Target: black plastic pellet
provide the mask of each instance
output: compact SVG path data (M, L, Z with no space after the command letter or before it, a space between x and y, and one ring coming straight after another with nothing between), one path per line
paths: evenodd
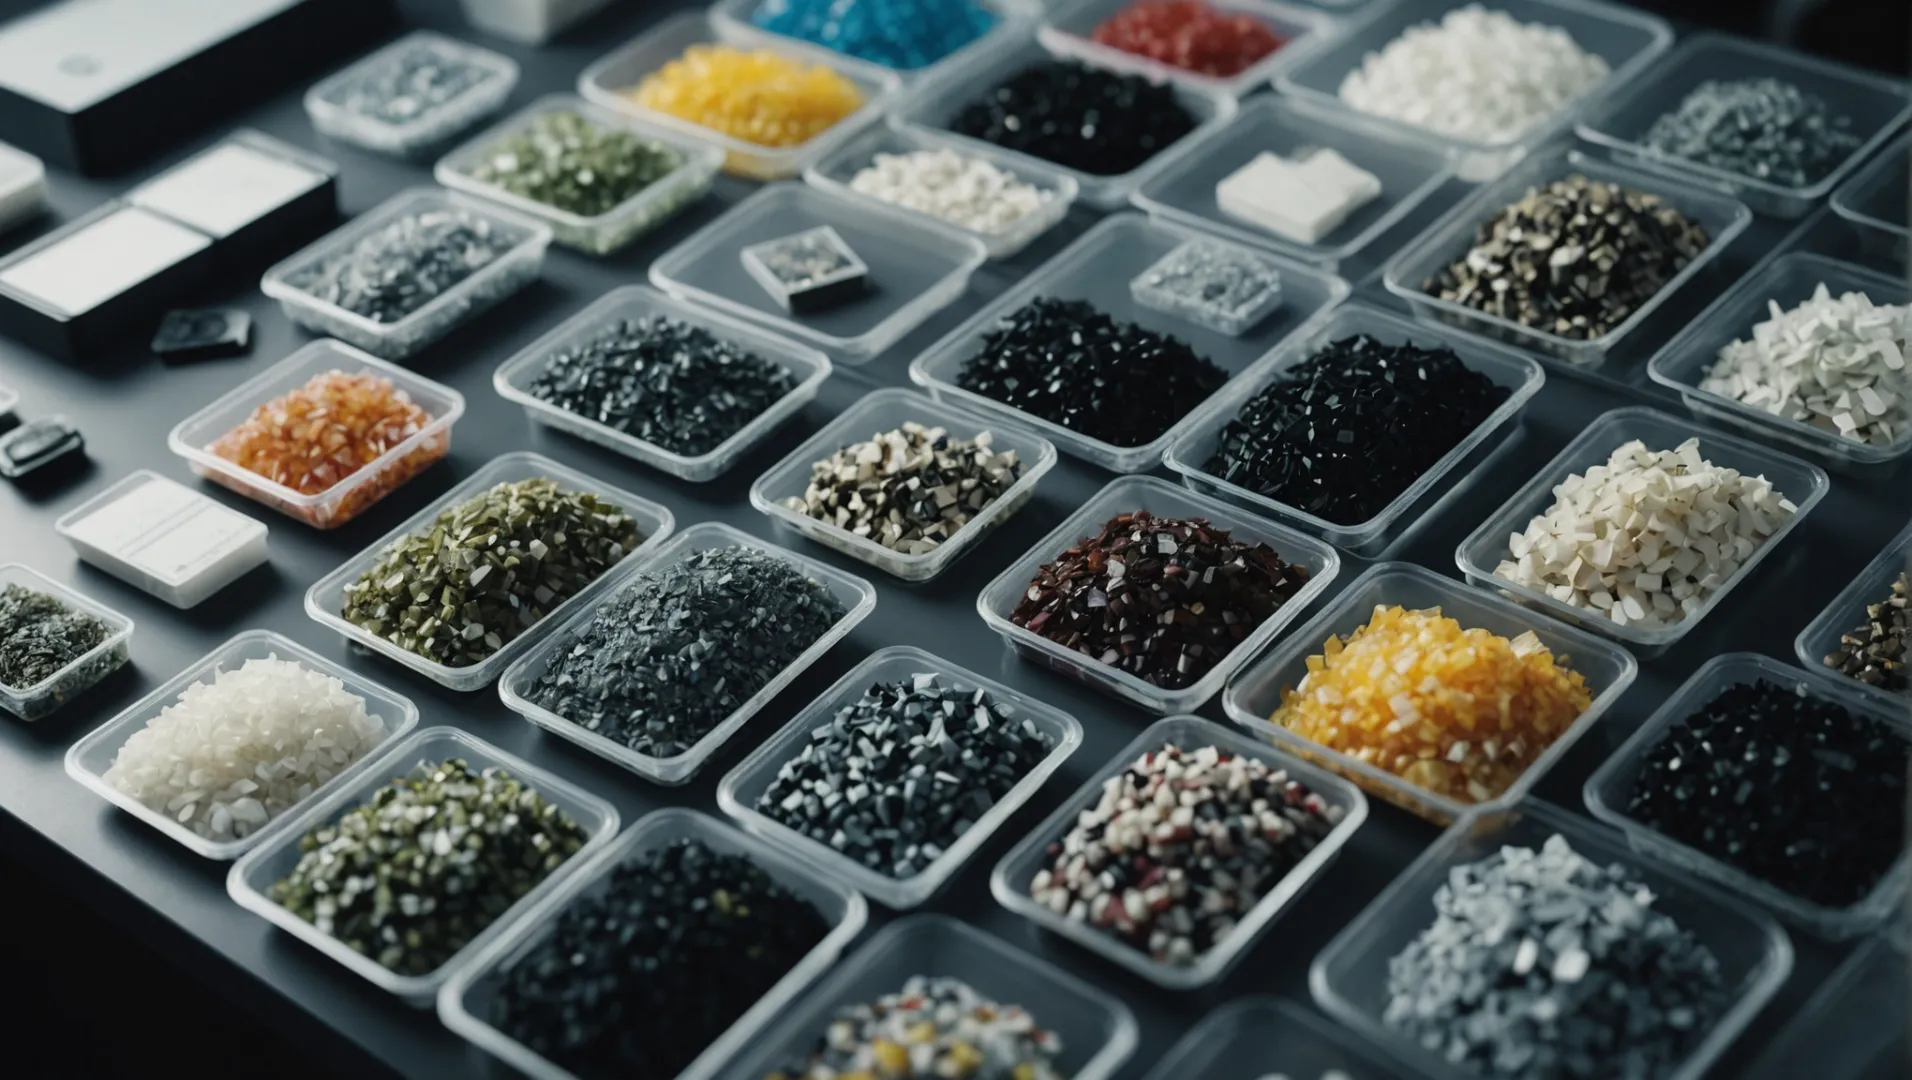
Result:
M1763 680L1726 689L1698 712L1673 726L1644 760L1625 808L1629 817L1805 900L1831 907L1849 906L1867 896L1903 850L1908 759L1912 744L1881 721L1862 717L1797 685L1785 687Z
M605 879L563 910L550 934L501 974L489 1019L503 1033L581 1077L675 1077L827 935L829 928L818 910L743 857L716 852L697 840L681 840L618 864Z
M673 453L691 457L707 454L796 388L796 380L788 369L690 324L657 315L634 320L619 320L588 339L552 353L526 390L531 396Z
M1001 318L985 338L981 350L964 364L956 379L956 385L1119 448L1145 445L1157 439L1224 384L1228 374L1180 340L1107 315L1086 302L1039 297Z
M1173 83L1154 83L1138 75L1119 74L1066 60L1044 60L1024 68L958 110L949 123L950 130L1093 175L1120 175L1140 166L1197 127L1199 122L1179 100Z
M1222 431L1218 448L1203 468L1211 475L1331 522L1354 525L1374 517L1484 421L1510 393L1467 366L1451 349L1386 344L1364 334L1329 343L1248 401Z

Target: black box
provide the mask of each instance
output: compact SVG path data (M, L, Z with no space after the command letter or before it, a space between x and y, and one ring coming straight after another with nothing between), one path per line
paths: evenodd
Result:
M175 220L213 238L221 266L228 271L253 274L331 229L338 219L336 164L251 129L241 129L128 191L124 201Z

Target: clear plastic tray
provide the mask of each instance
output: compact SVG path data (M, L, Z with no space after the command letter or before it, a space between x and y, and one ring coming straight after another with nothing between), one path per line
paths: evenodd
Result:
M669 508L608 484L535 453L519 452L497 457L311 586L304 597L306 615L333 629L358 646L379 653L421 675L453 690L474 691L488 685L501 671L579 609L587 606L629 567L659 545L672 531L676 520ZM397 540L430 526L438 514L471 499L498 484L536 478L554 479L563 490L595 493L624 510L635 522L642 535L639 545L591 584L549 612L546 617L480 663L460 668L446 667L402 648L342 618L344 588L374 566L382 552Z
M421 154L443 144L501 108L520 78L518 64L504 56L428 30L416 30L377 50L311 87L304 97L304 108L317 133L374 151L406 157ZM439 56L460 60L490 72L490 76L452 98L402 123L391 123L345 110L337 99L340 89L391 63L407 51L427 47Z
M1675 35L1665 20L1618 5L1590 0L1497 0L1489 6L1522 22L1553 26L1566 30L1581 49L1601 56L1609 64L1610 76L1514 141L1495 143L1445 136L1394 120L1376 117L1380 123L1437 140L1453 150L1461 179L1476 182L1492 179L1535 149L1568 131L1578 116L1617 87L1629 85L1641 71L1672 44ZM1343 79L1371 53L1378 53L1413 25L1438 22L1449 10L1463 6L1469 0L1445 0L1437 4L1380 4L1332 41L1313 51L1278 77L1276 86L1282 94L1353 112L1338 96Z
M832 194L802 184L780 184L761 189L658 258L648 271L651 283L672 295L772 327L782 333L825 349L843 363L865 363L963 294L974 271L988 258L980 241L903 209ZM740 254L746 247L820 226L831 226L869 267L869 293L839 306L810 314L791 314L749 274Z
M227 892L239 906L263 917L380 988L416 1008L429 1007L440 987L516 924L527 919L614 839L619 819L617 810L608 802L552 774L460 730L436 726L414 732L365 763L350 784L338 788L302 812L287 817L270 838L239 858L227 876ZM367 802L377 791L420 765L436 765L450 758L460 758L477 771L499 766L572 818L589 837L582 848L433 972L415 976L399 975L320 930L270 898L270 888L289 874L301 859L300 841L312 830L337 821L346 812Z
M676 1080L711 1080L730 1056L754 1044L760 1029L784 1012L798 1007L810 984L833 965L867 922L867 905L859 893L824 878L774 847L698 812L669 807L648 814L591 859L559 889L540 901L513 930L487 946L447 982L438 997L438 1013L445 1026L532 1080L575 1080L574 1075L493 1027L488 1021L505 973L541 943L570 903L597 892L616 867L680 840L696 840L715 851L747 859L799 897L812 904L831 928L824 938L685 1069L677 1074Z
M1786 1024L1744 1076L1749 1080L1798 1080L1802 1077L1837 1077L1846 1080L1901 1080L1912 1054L1907 1017L1912 1008L1912 986L1908 986L1908 960L1902 948L1886 940L1871 940L1855 949Z
M1215 1080L1256 1080L1273 1074L1298 1080L1332 1080L1331 1073L1354 1080L1385 1080L1396 1075L1397 1065L1383 1060L1351 1032L1322 1018L1307 1008L1279 998L1261 996L1238 1000L1213 1012L1191 1029L1143 1080L1189 1080L1194 1077Z
M1831 485L1826 473L1817 466L1735 437L1715 434L1691 422L1652 409L1633 407L1609 411L1590 424L1529 482L1459 545L1455 560L1472 585L1504 593L1521 604L1537 608L1565 622L1626 644L1645 658L1657 657L1715 610L1784 541L1826 495ZM1653 451L1671 450L1690 437L1699 437L1701 457L1716 465L1766 477L1798 511L1767 538L1697 613L1676 623L1660 627L1620 626L1600 612L1574 607L1540 592L1494 576L1494 570L1508 550L1508 538L1553 504L1553 489L1571 476L1606 462L1614 448L1637 438Z
M1706 32L1683 39L1672 52L1578 121L1578 136L1610 150L1617 159L1650 171L1696 178L1712 186L1726 188L1759 213L1785 218L1802 218L1912 116L1912 94L1904 82L1744 38ZM1799 186L1784 185L1649 150L1641 143L1658 118L1674 110L1703 82L1774 77L1825 100L1830 117L1848 117L1859 144L1841 163L1817 181Z
M65 756L65 770L71 778L201 857L226 862L275 837L288 822L299 817L305 809L332 792L355 783L385 749L410 732L418 723L419 711L411 700L325 659L278 633L252 629L230 639L187 669L74 744ZM363 698L368 712L384 721L386 737L356 762L254 832L239 839L220 841L204 838L165 812L157 811L110 784L104 777L130 738L146 728L194 684L213 681L222 672L235 670L251 659L291 660L306 669L340 680L348 692Z
M1353 257L1412 212L1454 175L1445 147L1362 114L1328 108L1306 100L1267 95L1248 101L1231 121L1203 137L1200 143L1138 189L1131 201L1156 219L1202 229L1245 243L1267 245L1302 260L1332 268ZM1314 149L1332 149L1379 179L1383 191L1315 244L1295 241L1225 213L1218 205L1215 186L1265 151L1292 159Z
M55 528L83 561L177 608L189 610L269 560L268 526L200 492L147 469L136 470L56 520ZM143 520L128 520L122 498L137 496L130 509L148 513ZM93 515L116 506L115 516L105 519L108 530ZM193 522L190 530L180 528L176 513ZM160 512L153 509L161 495L168 497ZM111 541L113 548L99 546L100 540ZM152 486L153 495L140 494ZM185 535L184 543L172 542Z
M1384 270L1385 288L1406 301L1417 317L1430 322L1442 322L1534 352L1542 358L1582 369L1598 368L1623 339L1711 264L1722 250L1750 224L1751 212L1740 202L1687 181L1678 181L1591 158L1576 151L1555 151L1530 158L1456 207L1389 261ZM1473 248L1478 227L1533 188L1572 174L1659 196L1705 229L1710 242L1691 262L1616 327L1593 339L1571 339L1536 329L1423 292L1421 284Z
M1666 835L1627 814L1626 807L1644 760L1675 726L1702 709L1728 688L1764 680L1782 687L1804 687L1814 698L1829 702L1912 741L1912 725L1903 702L1883 703L1860 692L1850 681L1821 671L1809 671L1751 653L1731 653L1714 657L1690 677L1586 783L1582 794L1593 816L1621 830L1641 855L1716 882L1733 893L1771 909L1784 921L1831 940L1841 941L1869 932L1902 909L1912 877L1912 851L1904 852L1866 898L1845 907L1831 907L1796 895Z
M269 269L261 281L262 292L279 302L288 320L319 334L332 336L389 360L402 360L435 341L466 320L485 311L538 278L552 234L547 226L480 201L432 187L419 187L403 192ZM293 276L398 220L427 211L456 211L489 221L491 227L512 240L514 246L487 265L394 323L379 323L314 296L292 282Z
M1157 721L1108 761L997 864L991 878L991 891L1001 905L1039 926L1095 953L1145 979L1170 990L1194 990L1214 983L1229 971L1290 903L1297 899L1334 860L1368 815L1367 801L1358 789L1344 780L1208 720L1193 716L1174 716ZM1128 770L1142 754L1172 743L1186 750L1209 746L1286 771L1344 814L1326 838L1246 912L1228 935L1190 966L1172 966L1156 961L1105 932L1060 915L1029 897L1028 884L1045 863L1047 847L1071 831L1079 815L1099 801L1104 782Z
M530 45L541 45L565 28L605 6L610 0L460 0L467 20L476 28Z
M1003 316L1013 313L1037 297L1087 301L1106 314L1182 340L1234 378L1266 367L1272 348L1323 311L1339 304L1350 293L1347 282L1321 270L1257 251L1281 274L1282 306L1239 338L1185 318L1135 304L1128 282L1184 241L1211 235L1125 213L1105 219L918 356L910 365L910 378L937 399L956 402L982 414L1037 431L1065 452L1115 472L1143 472L1156 466L1168 446L1192 425L1204 407L1198 406L1151 443L1125 448L1089 437L956 385L962 366L980 351L982 342Z
M308 343L260 375L234 389L174 427L167 438L170 450L184 459L198 475L280 511L305 524L325 530L345 524L445 456L449 451L452 429L465 410L464 397L455 390L339 342L325 339ZM423 429L323 492L307 496L210 452L210 445L250 417L260 407L306 385L312 378L332 371L380 375L431 417Z
M933 579L1030 500L1040 480L1058 460L1054 447L1042 438L1013 427L992 426L985 418L903 389L888 388L866 395L765 473L751 486L750 501L758 510L809 538L909 582ZM1015 451L1023 472L1018 480L947 540L926 554L912 555L894 551L833 524L782 506L781 498L801 497L810 480L813 464L848 446L911 421L947 429L952 438L967 439L988 431L995 452Z
M44 165L38 157L4 143L0 143L0 233L5 231L41 211L45 205L47 190Z
M718 791L718 805L744 828L881 903L898 910L912 909L930 900L987 840L1030 799L1080 745L1082 726L1074 717L922 649L893 645L870 655L797 713L793 719L724 777ZM1049 753L939 857L913 877L902 880L874 870L758 811L755 804L777 778L779 770L807 744L813 730L830 722L840 708L853 704L873 685L902 682L922 673L936 674L941 685L959 692L985 691L994 703L1014 707L1016 720L1030 720L1052 743Z
M437 162L433 176L443 186L489 199L549 225L555 242L595 255L608 255L647 233L705 195L722 166L723 152L674 131L655 127L625 114L610 112L566 93L546 96L455 149ZM514 193L476 178L472 172L490 156L489 151L503 139L518 133L545 116L557 113L575 113L599 129L626 130L673 150L682 157L678 167L613 208L588 218Z
M891 923L790 1008L780 1023L758 1035L724 1072L725 1080L760 1080L788 1065L805 1060L839 1008L865 1003L899 991L911 977L956 978L998 1004L1023 1006L1037 1025L1056 1034L1063 1048L1057 1062L1060 1074L1078 1080L1108 1080L1132 1054L1138 1037L1131 1010L1114 997L1043 960L952 918L921 914Z
M948 148L968 158L980 159L1051 195L1043 205L998 234L977 231L937 217L901 207L895 207L920 219L953 229L982 243L991 259L1006 259L1014 256L1065 218L1080 189L1074 177L1047 163L979 143L953 144L948 138L913 129L899 130L879 125L866 130L808 168L803 175L806 182L822 190L884 207L892 205L851 189L851 181L880 154L906 154L916 151Z
M1776 993L1793 966L1793 949L1784 931L1768 917L1728 895L1683 874L1640 862L1619 835L1550 804L1530 799L1513 806L1472 814L1442 835L1315 958L1309 975L1314 1000L1333 1018L1351 1027L1357 1039L1397 1060L1401 1071L1443 1080L1478 1080L1479 1074L1458 1067L1382 1024L1390 960L1434 922L1433 896L1454 866L1481 861L1509 845L1537 848L1555 833L1564 836L1577 853L1601 865L1620 863L1654 892L1653 910L1667 914L1714 953L1731 1002L1690 1056L1662 1080L1698 1080Z
M1859 234L1863 246L1887 254L1898 261L1904 261L1912 241L1912 223L1908 222L1908 191L1912 191L1912 134L1891 142L1866 165L1833 191L1829 204L1833 213L1851 223Z
M1693 414L1729 425L1763 438L1784 443L1842 470L1897 461L1912 451L1912 429L1889 444L1871 444L1845 439L1805 423L1775 415L1699 387L1723 347L1736 341L1752 341L1754 326L1769 319L1769 300L1788 310L1808 300L1818 285L1824 283L1835 297L1853 290L1867 295L1875 304L1906 304L1912 297L1904 276L1884 274L1808 252L1790 252L1769 258L1709 306L1653 357L1646 370L1652 380L1677 392Z
M1089 173L950 131L946 126L958 110L1028 66L1054 57L1026 33L962 64L953 65L917 83L902 96L888 115L891 127L925 132L968 149L995 149L1020 168L1039 166L1060 172L1077 180L1081 202L1095 210L1112 211L1126 205L1133 191L1188 151L1198 138L1229 120L1236 113L1236 100L1230 95L1181 83L1175 84L1176 98L1198 123L1192 131L1127 173L1107 175Z
M1154 477L1126 476L1111 482L986 586L976 602L981 618L1018 654L1157 714L1194 711L1210 698L1237 669L1288 626L1328 587L1340 569L1340 555L1322 542L1219 501L1186 490ZM1013 624L1009 618L1039 569L1082 540L1094 536L1112 517L1145 509L1158 516L1207 519L1242 542L1266 542L1284 561L1308 570L1307 584L1197 681L1185 689L1167 690Z
M522 405L533 422L579 437L690 482L708 481L726 472L736 461L809 403L832 371L826 355L724 314L688 304L644 286L628 286L614 289L505 362L493 375L493 386L503 398ZM787 368L797 384L793 390L707 453L687 457L537 398L528 391L552 355L586 342L622 319L638 320L657 315L696 326Z
M1542 368L1527 356L1452 331L1417 323L1365 305L1348 305L1277 347L1270 366L1258 366L1253 375L1235 379L1216 394L1166 452L1165 465L1181 475L1189 489L1224 499L1277 518L1361 557L1377 557L1407 528L1428 517L1472 482L1478 474L1459 467L1484 458L1518 427L1517 416L1546 380ZM1221 433L1246 404L1295 365L1306 361L1332 342L1363 333L1385 342L1451 348L1472 369L1510 392L1507 399L1462 440L1383 509L1362 523L1335 523L1206 473L1205 466L1218 447ZM1430 499L1412 523L1406 520L1408 509Z
M1562 664L1583 676L1594 698L1588 708L1510 787L1488 805L1503 805L1522 798L1615 704L1637 677L1638 664L1626 650L1528 611L1504 599L1407 563L1377 563L1338 594L1332 604L1231 680L1222 701L1231 721L1272 740L1276 745L1352 779L1371 794L1444 827L1474 806L1430 791L1390 772L1296 735L1270 721L1286 689L1297 686L1308 673L1307 660L1320 654L1329 635L1344 637L1368 623L1376 606L1399 606L1413 611L1436 607L1468 629L1481 628L1509 639L1531 630Z
M104 641L41 681L29 687L0 686L0 709L29 723L51 714L129 662L128 643L136 626L130 618L59 583L20 563L0 564L0 590L13 584L52 596L65 605L101 620L112 631Z
M1221 13L1246 15L1277 32L1284 40L1282 47L1230 78L1205 75L1095 42L1091 36L1102 22L1133 4L1133 0L1076 0L1053 5L1037 33L1042 45L1057 55L1076 57L1096 66L1141 74L1156 82L1171 81L1240 99L1270 84L1275 77L1333 37L1339 25L1316 9L1271 0L1224 0L1214 5Z
M659 23L644 34L591 64L579 75L577 89L584 98L613 111L638 116L659 127L674 130L725 151L725 169L741 177L765 181L795 177L850 136L884 114L890 106L900 83L895 75L826 50L792 43L790 39L742 30L728 22L691 11ZM795 146L777 147L751 143L680 118L642 107L625 93L694 45L723 43L746 49L765 48L805 63L826 65L854 83L864 96L863 106L816 137Z
M1802 665L1809 670L1820 671L1882 704L1905 709L1907 697L1891 693L1839 675L1824 665L1824 658L1836 649L1843 634L1865 622L1865 608L1889 596L1899 574L1912 569L1912 525L1908 525L1888 543L1795 639L1795 653Z
M771 31L753 24L752 16L766 0L716 0L709 9L711 21L726 37L741 41L762 40L783 43L793 47L823 51L848 70L868 71L873 74L892 74L905 82L919 79L985 54L1028 32L1032 5L1039 8L1041 0L978 0L979 5L991 8L999 15L996 24L975 40L928 65L914 69L898 69L840 52L823 44Z
M874 610L878 593L867 581L756 538L722 523L705 522L690 526L622 572L588 604L580 606L538 647L527 652L505 672L499 687L505 705L537 726L654 782L671 786L688 782L736 732ZM735 546L760 551L788 561L812 579L826 585L846 613L779 673L687 750L669 758L640 753L530 701L528 693L547 668L551 657L588 624L600 604L632 587L633 577L683 561L702 551Z

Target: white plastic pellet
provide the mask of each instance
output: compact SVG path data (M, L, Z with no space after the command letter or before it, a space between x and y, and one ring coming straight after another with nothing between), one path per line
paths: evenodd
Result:
M1583 50L1567 31L1556 26L1518 21L1506 13L1472 4L1448 12L1439 23L1418 23L1344 76L1338 96L1353 108L1448 136L1491 144L1514 142L1606 78L1610 70L1603 57Z
M1698 387L1768 413L1808 425L1847 440L1882 446L1900 440L1912 426L1912 371L1908 371L1908 352L1912 350L1912 305L1875 305L1865 293L1849 292L1835 298L1821 282L1808 300L1786 311L1768 301L1769 319L1752 327L1752 338L1725 345Z
M1652 628L1677 623L1695 614L1797 510L1767 479L1714 465L1700 456L1698 439L1689 439L1672 451L1651 451L1638 439L1616 448L1606 463L1570 477L1553 489L1554 504L1509 539L1509 556L1494 569L1495 576L1543 593L1575 607L1601 612L1618 625Z
M1002 234L1049 202L1054 193L1022 180L1015 173L1001 169L986 161L943 148L899 154L876 154L872 163L855 174L849 186L857 192L985 234Z

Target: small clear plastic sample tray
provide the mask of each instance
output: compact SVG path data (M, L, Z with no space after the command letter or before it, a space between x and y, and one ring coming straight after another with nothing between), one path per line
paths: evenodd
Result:
M899 910L917 907L931 899L986 841L1031 798L1081 744L1082 728L1075 718L1000 683L917 648L893 645L870 655L822 693L724 777L718 791L718 805L742 827L879 902ZM1049 752L945 851L914 876L901 879L873 869L763 813L757 806L786 764L805 748L814 730L829 725L838 710L853 705L874 685L903 683L921 674L935 675L940 686L962 694L985 692L999 723L1015 725L1030 721L1049 743Z
M1825 665L1825 658L1840 648L1843 634L1868 624L1868 606L1883 602L1892 595L1894 584L1901 575L1912 571L1912 525L1908 525L1880 551L1795 639L1794 649L1800 663L1807 669L1844 678ZM1904 709L1908 698L1849 678L1848 686L1884 704Z
M1187 240L1207 238L1211 235L1152 221L1136 213L1108 217L922 353L910 364L910 378L936 397L1041 433L1063 451L1115 472L1141 472L1155 467L1165 450L1202 411L1200 405L1148 444L1126 448L1087 436L958 386L963 365L980 352L986 337L1002 319L1038 297L1086 301L1108 315L1181 340L1234 378L1263 367L1271 350L1296 329L1349 295L1348 283L1329 273L1270 255L1265 256L1280 274L1282 301L1276 309L1240 336L1232 336L1194 321L1136 304L1129 285L1134 278ZM1110 369L1110 377L1121 378L1120 369Z
M1154 81L1170 81L1241 99L1269 85L1275 76L1334 37L1340 28L1339 22L1310 7L1285 3L1280 0L1220 0L1212 6L1225 17L1244 16L1275 32L1283 40L1280 47L1233 76L1214 76L1180 67L1094 41L1093 34L1100 24L1131 6L1134 0L1064 0L1051 5L1037 34L1041 44L1058 55L1078 58L1096 66L1145 75Z
M44 166L38 157L4 143L0 143L0 233L5 231L40 211L44 207L47 192Z
M794 315L811 315L858 299L870 288L869 268L832 226L822 225L745 246L739 254L745 270L780 306Z
M1282 296L1279 271L1271 262L1249 250L1220 240L1192 239L1183 242L1132 278L1129 285L1132 299L1141 306L1196 322L1229 336L1240 337L1280 305Z
M765 542L722 523L704 522L689 527L644 556L580 607L547 638L513 664L500 681L500 694L506 706L537 726L654 782L671 786L688 782L729 739L791 683L845 637L875 609L878 593L866 580ZM845 613L784 668L686 750L669 758L643 753L541 706L531 696L558 651L571 649L600 606L631 588L643 586L637 575L658 571L707 550L744 547L787 561L811 579L827 587Z
M228 862L276 835L282 827L318 799L353 782L393 742L409 733L418 724L418 709L408 698L323 658L283 636L270 631L254 630L239 634L74 744L64 759L68 776L201 857ZM200 835L163 808L150 807L105 779L128 741L180 700L182 693L197 684L214 682L221 673L237 669L252 659L275 659L295 662L307 670L340 680L345 691L364 699L367 712L383 721L386 736L359 759L248 835L222 841Z
M1904 1076L1907 1061L1912 1059L1912 1030L1905 1021L1912 1004L1912 988L1906 977L1908 961L1903 942L1881 937L1861 943L1787 1022L1743 1076L1745 1080L1798 1080L1802 1077L1838 1077L1856 1080L1893 1080Z
M1347 777L1373 795L1444 827L1474 806L1416 785L1396 774L1294 734L1271 721L1287 693L1309 676L1309 659L1320 655L1329 636L1343 638L1369 623L1377 606L1396 606L1412 611L1436 609L1466 629L1482 629L1509 639L1531 631L1563 666L1584 676L1593 699L1586 710L1492 803L1508 803L1523 797L1609 711L1635 680L1639 665L1626 650L1526 610L1508 601L1410 563L1378 563L1347 586L1314 618L1288 634L1231 680L1222 699L1225 712L1235 724L1259 734L1281 748Z
M307 525L327 530L344 524L448 454L453 426L465 411L464 398L457 391L337 341L326 339L308 343L262 374L226 394L177 425L168 436L168 448L187 461L194 473L282 512ZM424 410L430 419L417 432L320 493L303 494L211 451L212 445L267 404L306 385L312 379L334 371L350 375L371 374L389 381L394 391Z
M133 620L113 609L96 602L20 563L0 565L0 591L13 585L53 597L68 608L96 618L107 626L109 633L99 644L65 664L61 669L30 686L10 686L0 682L0 710L28 722L44 719L128 663L128 643L135 629Z
M546 225L480 201L432 186L405 191L267 270L261 282L262 292L278 302L289 320L316 333L332 336L389 360L403 360L537 279L553 233ZM512 245L475 271L393 322L377 321L314 295L301 282L319 268L390 225L416 215L448 213L482 223Z
M831 194L797 183L763 188L657 259L650 268L651 283L672 295L751 320L824 349L844 363L867 362L963 293L973 272L988 256L981 242L896 208ZM744 256L748 248L822 227L831 228L867 268L867 283L861 295L828 308L808 313L788 310L753 272Z
M501 107L519 80L518 64L502 55L429 31L419 29L370 54L311 87L304 98L304 108L318 133L378 152L401 156L422 154L449 141ZM350 109L347 98L350 87L393 69L402 70L409 57L472 69L471 83L457 95L400 121Z
M1888 78L1741 37L1706 32L1686 38L1655 65L1581 118L1576 129L1581 138L1606 148L1619 160L1649 170L1692 179L1729 190L1757 212L1784 218L1803 217L1912 117L1912 94L1904 80ZM1825 174L1799 186L1783 184L1651 150L1642 143L1659 118L1678 109L1690 93L1708 82L1732 82L1757 78L1776 78L1826 102L1828 119L1849 121L1845 128L1857 141L1852 150Z
M203 494L149 470L137 470L57 520L54 526L85 562L178 608L190 609L268 560L268 527Z
M1610 411L1590 424L1533 478L1459 545L1455 560L1471 584L1501 593L1570 624L1626 644L1644 658L1653 658L1680 640L1714 610L1776 550L1828 493L1831 484L1823 468L1735 437L1713 433L1683 419L1641 406ZM1539 590L1495 576L1495 569L1508 554L1510 535L1524 531L1534 517L1544 514L1554 500L1553 490L1570 476L1607 462L1613 450L1636 438L1650 451L1670 451L1690 438L1698 438L1701 459L1748 476L1764 475L1780 495L1792 502L1797 511L1771 533L1697 611L1681 620L1663 626L1620 625L1599 610L1574 607Z
M227 893L241 907L264 918L411 1007L429 1008L442 985L515 925L527 919L610 844L617 833L619 817L615 806L557 776L451 726L416 730L366 760L353 779L300 812L286 816L269 837L239 858L227 875ZM286 878L302 859L301 841L309 831L337 822L344 814L372 799L379 790L419 768L430 768L456 757L476 771L500 768L571 818L589 838L580 849L478 933L438 968L421 976L396 973L285 908L270 895L274 885Z
M1634 849L1646 857L1715 882L1731 892L1774 911L1783 921L1837 942L1872 931L1905 906L1908 883L1912 883L1912 851L1902 852L1890 869L1864 898L1844 907L1832 907L1792 893L1669 836L1627 814L1628 804L1646 759L1674 727L1700 711L1731 687L1763 681L1780 687L1797 688L1805 694L1838 707L1911 743L1912 729L1903 702L1883 702L1862 694L1857 684L1833 674L1799 668L1751 653L1732 653L1714 657L1691 676L1585 784L1583 795L1593 816L1625 833Z
M833 966L868 921L868 906L860 894L820 874L770 844L698 812L669 807L646 815L577 870L562 886L541 899L511 931L482 949L447 982L438 996L438 1013L445 1026L531 1080L576 1080L573 1074L493 1026L494 1004L509 972L545 941L571 904L598 893L617 867L678 842L697 842L717 853L745 859L816 910L829 929L825 936L674 1079L712 1080L735 1054L758 1047L760 1030L780 1016L802 1010L810 985Z
M1053 468L1058 456L1053 446L1039 436L1011 426L991 425L986 418L901 388L886 388L866 395L757 479L749 492L752 505L773 519L819 543L850 555L906 581L924 581L935 577L1030 501L1041 478ZM911 422L946 430L952 439L972 439L985 431L991 435L991 449L996 453L1015 452L1022 475L1001 494L932 551L913 555L893 550L871 539L784 505L783 498L802 498L812 476L812 466L848 446Z
M504 399L521 404L532 421L601 446L688 481L701 482L720 476L814 398L831 371L830 361L823 353L725 314L686 303L645 286L627 286L613 290L505 362L493 375L493 386ZM530 390L552 356L582 346L620 323L663 317L706 330L714 336L787 368L796 384L790 392L706 453L692 456L680 454L534 396Z
M1323 1020L1310 1009L1282 999L1260 996L1239 1000L1214 1011L1193 1027L1143 1079L1148 1080L1190 1080L1194 1078L1236 1078L1246 1080L1275 1076L1304 1080L1382 1080L1395 1075L1399 1066L1376 1055L1370 1045L1339 1025Z
M1903 261L1912 242L1912 224L1908 220L1908 191L1912 191L1912 133L1893 141L1833 192L1829 201L1832 212L1854 226L1865 248Z
M1290 903L1296 900L1332 863L1369 814L1363 793L1345 780L1233 730L1196 716L1173 716L1157 721L1110 759L997 864L991 878L991 891L1000 904L1042 929L1054 933L1155 984L1171 990L1188 991L1206 987L1226 975ZM1105 930L1055 912L1029 895L1030 882L1051 860L1048 847L1062 839L1101 797L1105 782L1130 770L1141 756L1171 743L1186 752L1212 746L1224 753L1261 762L1306 785L1341 816L1330 833L1247 911L1241 912L1234 928L1189 965L1174 965L1155 960L1145 952L1127 945Z
M436 162L434 178L445 187L489 199L545 223L552 231L555 242L596 256L618 251L705 196L723 163L721 151L671 130L656 127L631 116L600 108L570 94L549 95L469 140ZM575 114L600 131L625 131L672 151L680 158L676 168L605 212L587 217L515 193L473 175L503 141L526 130L550 115Z

